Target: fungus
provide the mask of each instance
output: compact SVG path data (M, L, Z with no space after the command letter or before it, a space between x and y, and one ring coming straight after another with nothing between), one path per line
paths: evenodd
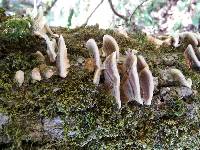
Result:
M151 71L150 72L149 67L145 60L143 56L139 55L138 58L137 65L139 76L141 91L141 96L143 100L143 103L147 105L150 105L151 103L151 101L153 97L154 86L153 77Z
M106 59L103 64L104 66L104 72L105 84L112 89L112 94L115 98L116 101L118 105L119 110L121 108L120 91L120 78L119 73L117 67L117 60L116 58L117 52L115 52L111 53L108 57L107 55Z
M192 67L199 69L200 67L200 62L197 57L193 48L191 44L189 44L184 53L185 59L186 59L186 63L189 67L190 68L194 68Z
M92 52L93 56L94 56L95 64L97 68L100 68L101 64L100 56L98 48L96 43L94 39L89 39L86 44L87 49Z
M42 79L40 73L40 69L38 68L34 68L31 72L31 78L36 81L40 81Z
M120 93L121 91L121 97L126 101L130 101L135 100L142 105L143 103L150 106L153 95L154 86L152 73L149 69L148 65L143 57L140 54L137 59L136 55L137 51L135 50L130 50L130 49L126 52L126 56L125 60L119 58L119 48L117 43L113 37L109 35L104 35L103 40L103 51L105 54L106 58L102 66L101 63L99 51L96 43L94 39L89 39L86 44L88 50L93 53L94 59L90 58L88 59L92 61L86 61L85 67L89 68L93 72L95 68L95 72L93 82L95 84L99 84L100 77L102 68L104 71L105 84L112 90L112 94L115 98L119 108L121 108L121 104ZM121 90L120 87L120 77L117 64L119 60L123 62L124 61L123 65L119 65L120 71L122 75Z
M102 65L100 57L99 50L96 43L94 39L89 39L86 44L87 49L92 52L94 59L95 65L94 69L95 68L94 78L93 79L93 83L98 85L99 83L101 72L102 68L101 70L101 65Z
M51 36L59 38L57 37L59 37L58 35L53 33L49 26L47 24L44 15L43 17L43 12L42 7L39 7L39 11L38 9L37 15L33 20L33 30L34 34L43 38L45 38L46 33L49 33Z
M200 47L195 47L194 50L196 55L199 61L200 59Z
M32 20L36 17L38 13L37 6L37 0L34 0L33 5L33 10L32 8L28 8L26 9L25 16L30 16L30 17Z
M172 80L174 81L178 81L180 84L181 85L185 86L186 87L191 88L192 84L192 81L189 77L186 81L186 79L182 72L178 69L170 69L169 72L170 75Z
M100 77L102 70L103 69L99 68L95 70L93 81L94 84L98 85L100 80Z
M112 53L116 51L116 54L117 60L118 62L119 56L119 47L116 41L112 36L108 35L104 35L103 38L103 52L104 52L106 57L110 55Z
M172 38L172 44L174 47L178 47L182 44L180 44L180 39L179 34L175 34L177 35L173 35Z
M179 35L181 39L185 40L183 39L185 39L189 40L190 44L194 46L198 46L199 43L197 34L196 33L188 32L181 32L183 33L179 33L181 34Z
M56 40L55 39L51 40L49 38L46 34L45 37L44 35L47 46L47 53L50 60L50 62L55 62L56 60L56 54L55 50L57 45L56 44Z
M142 71L144 68L150 69L149 68L149 67L144 58L142 55L138 55L137 59L138 57L137 66L138 72Z
M125 95L125 99L128 99L128 101L135 100L139 103L142 104L150 105L153 95L154 88L153 77L151 72L149 69L148 65L145 60L143 56L139 55L138 58L135 54L134 56L134 51L130 51L130 50L126 52L126 60L124 64L125 72L124 70L122 81L122 95Z
M156 46L156 48L158 48L164 44L169 46L169 44L170 46L172 42L172 38L167 36L163 37L159 37L161 38L165 38L164 39L160 39L152 36L151 35L147 35L147 40L155 44Z
M147 35L147 40L155 44L157 49L158 48L165 42L161 40L154 37L150 35Z
M122 35L127 38L129 38L129 37L125 29L121 28L115 28L114 31L120 34L121 35Z
M93 58L87 58L85 61L84 65L84 69L85 69L89 72L94 72L95 68L95 62Z
M33 52L33 57L34 55L39 62L44 62L45 60L45 58L43 54L39 51L38 51L34 53Z
M67 50L64 39L62 35L60 35L58 42L58 51L56 59L56 64L58 71L59 76L63 78L65 78L66 77L68 72L68 68L70 67L69 61L67 57Z
M19 86L19 87L23 84L24 80L24 72L20 70L19 70L15 73L15 77L14 77L17 82Z
M200 33L198 31L197 33L196 31L195 36L198 41L199 44L200 42Z
M140 87L139 78L137 70L137 58L132 51L127 51L126 54L126 59L124 63L124 67L125 71L124 70L121 84L122 82L122 87L121 94L122 92L125 97L123 98L129 101L136 100L138 103L143 104L143 102L141 98Z
M170 46L171 46L173 42L173 38L171 36L167 38L163 41L163 44Z
M56 70L56 68L52 66L48 66L45 64L41 64L39 67L39 68L41 72L42 77L46 78L44 79L48 79L51 78L54 74L55 76Z
M180 41L187 40L189 43L190 44L195 47L197 47L199 45L200 41L200 37L198 33L188 32L183 32L178 34L177 34L172 37L173 41L173 46L175 47L179 47L180 45Z
M140 71L139 74L140 83L141 91L142 94L141 94L143 101L143 103L147 105L151 105L151 103L153 96L154 86L153 77L151 71L147 68L149 67L146 67Z

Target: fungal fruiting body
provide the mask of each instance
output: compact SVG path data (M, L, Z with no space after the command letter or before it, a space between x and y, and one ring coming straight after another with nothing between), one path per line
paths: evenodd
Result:
M151 71L146 67L139 72L140 85L141 89L141 93L143 101L144 104L147 105L151 105L151 100L152 102L154 88L153 77Z
M45 39L47 46L47 53L50 60L50 62L55 62L56 58L56 51L55 53L56 45L56 40L55 39L51 40L50 40L48 36L46 34Z
M53 36L55 37L59 37L58 35L53 33L50 28L46 23L45 17L43 16L43 12L42 7L39 7L39 9L37 13L37 15L33 20L33 30L34 34L43 38L45 38L46 33L48 33Z
M45 23L45 19L44 19L42 7L39 7L39 9L36 16L33 20L33 28L34 34L38 35L39 36L44 37L42 36L46 33L42 33L42 29L44 28Z
M172 44L174 47L178 47L182 44L180 44L180 39L179 34L176 34L172 36Z
M190 44L194 46L198 46L199 42L199 39L197 34L196 33L188 32L181 32L183 33L179 33L181 34L179 35L181 39L187 39L190 43Z
M165 42L161 40L154 37L150 35L147 35L147 40L155 44L157 48L158 48Z
M200 59L200 47L195 47L194 50L196 55L199 61Z
M38 12L37 9L37 0L34 0L34 7L32 12L32 16L31 14L32 18L35 18L36 17Z
M186 62L189 67L190 68L195 67L193 68L198 68L199 70L200 66L200 62L197 57L193 48L191 44L189 44L184 53L184 54L186 61Z
M56 68L52 66L47 66L46 64L42 64L39 66L40 72L41 70L42 77L45 77L43 78L48 79L52 77L56 72Z
M94 84L98 85L99 83L102 70L103 69L99 68L95 70L93 81Z
M56 59L56 63L58 71L59 76L63 78L65 78L66 77L68 72L68 68L70 67L69 61L67 57L67 50L64 39L62 35L60 35L58 43L58 51Z
M138 72L142 71L144 68L150 69L149 68L149 67L145 60L143 56L139 55L138 54L138 58L137 61L138 59L137 64Z
M37 52L33 54L36 58L38 61L43 62L45 61L45 58L43 54L39 51L37 51Z
M143 56L139 55L138 58L135 54L134 56L134 51L130 51L130 50L126 52L126 59L124 63L124 70L126 71L123 71L122 84L121 82L122 88L122 95L124 95L124 98L129 100L127 101L135 100L139 103L141 104L150 105L153 97L154 85L153 81L153 77L148 65L145 60Z
M196 35L195 36L198 41L198 46L200 43L200 33L198 32L194 34Z
M121 28L117 28L113 30L117 31L116 32L124 36L124 37L128 38L128 35L125 29Z
M30 16L30 17L32 20L36 17L38 13L37 8L37 0L34 0L33 8L34 7L33 9L29 8L26 9L26 11L25 15Z
M113 37L109 35L104 35L103 40L103 51L105 54L106 58L103 64L101 64L99 50L96 43L94 39L89 39L86 44L87 49L91 52L92 51L94 59L90 62L96 66L89 65L87 66L92 66L90 70L93 72L95 67L95 72L93 80L93 84L99 84L100 77L102 69L104 73L105 83L112 91L112 94L115 98L117 105L118 103L118 108L121 108L121 103L120 94L123 100L128 101L136 100L140 104L150 105L153 97L154 85L153 81L153 77L148 65L143 57L134 55L138 52L135 50L131 50L129 49L126 53L126 58L120 59L119 54L119 47L117 43ZM122 74L121 89L120 88L120 77L117 64L120 61L124 62L123 65L119 66L120 70L120 74Z
M143 104L143 102L141 98L140 87L139 78L137 70L137 58L132 51L128 51L127 53L126 51L126 59L124 63L125 72L124 72L122 80L123 81L122 85L123 93L128 100L129 101L136 100L138 103Z
M153 76L150 70L149 71L149 67L145 60L143 56L139 55L138 58L137 65L139 76L141 91L141 96L143 100L143 103L146 105L150 105L152 100L153 96L154 87Z
M95 75L94 73L93 83L98 85L99 83L101 72L102 69L101 68L102 63L101 63L99 51L98 47L94 39L89 39L86 44L87 49L92 52L94 58L95 64Z
M116 56L117 54L118 53L114 52L112 53L108 56L104 62L104 72L105 84L111 88L112 90L112 94L115 98L116 102L117 102L119 110L121 108L120 91L120 78L119 73L117 67L117 61Z
M94 39L89 39L86 44L87 49L92 52L93 56L94 56L95 62L97 68L100 68L101 63L99 51L96 43Z
M24 81L24 72L20 70L15 73L15 77L14 77L17 82L20 88L21 85L22 87L22 85Z
M172 45L173 40L171 36L167 37L165 40L164 38L163 44L170 46Z
M178 34L177 34L172 37L173 41L173 46L175 47L179 47L180 45L180 41L187 40L192 46L197 47L199 45L200 41L200 37L199 33L187 32L183 32Z
M85 58L84 68L89 72L94 72L95 70L95 66L96 68L95 64L95 60L92 58L87 58L86 60Z
M45 70L43 74L44 78L47 79L51 78L54 74L55 72L53 68L49 68Z
M191 88L192 84L192 80L189 78L186 80L185 76L183 74L180 70L176 69L170 69L169 72L171 76L171 78L175 81L177 81L182 85L186 87Z
M106 57L110 55L112 53L116 51L116 54L117 60L118 62L119 56L119 47L116 41L112 36L108 35L104 35L103 38L103 50L106 56Z
M155 36L147 35L147 40L155 44L156 48L158 48L163 45L168 45L168 46L172 45L173 37L169 36L159 36L159 38L153 37Z
M34 68L31 72L31 77L33 80L40 81L42 79L41 76L39 68Z

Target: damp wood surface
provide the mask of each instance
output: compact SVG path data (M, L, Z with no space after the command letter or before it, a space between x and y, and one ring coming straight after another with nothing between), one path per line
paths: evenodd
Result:
M4 149L100 149L198 149L200 145L200 128L199 124L200 120L200 73L187 67L183 53L187 45L187 40L178 48L166 45L157 48L155 44L147 40L146 35L140 32L130 33L126 37L117 32L110 29L105 30L99 29L98 25L93 26L79 27L72 29L57 27L52 28L54 33L63 35L67 49L70 66L67 77L63 79L56 74L49 79L44 79L38 82L33 82L30 77L31 70L41 64L32 53L39 51L47 58L45 40L32 35L31 21L20 17L6 18L0 10L0 113L0 117L7 116L8 118L5 124L0 124L0 147ZM93 73L87 71L84 65L84 61L91 57L85 45L87 41L91 38L95 39L100 50L103 43L103 36L106 34L113 36L119 45L120 53L123 55L128 48L138 50L138 52L144 56L154 77L158 77L158 85L154 92L152 103L150 106L142 106L134 102L123 104L121 110L118 110L114 99L107 90L105 86L101 83L98 87L93 84ZM177 86L166 85L160 78L160 71L170 67L174 67L181 70L185 76L191 78L193 82L192 89L193 94L186 98L180 95L177 91L181 90L181 87ZM45 120L53 120L58 117L61 119L61 125L49 133L45 127L46 123ZM23 70L25 74L25 81L20 88L14 80L15 71ZM168 98L163 98L162 92L169 86L172 90L167 93ZM53 65L49 61L49 65Z

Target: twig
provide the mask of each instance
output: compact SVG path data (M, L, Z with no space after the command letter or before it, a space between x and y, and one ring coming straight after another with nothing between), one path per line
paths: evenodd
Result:
M115 10L113 5L112 0L108 0L110 6L114 14L123 19L123 21L124 19L126 23L128 20L128 18L127 17L120 14Z
M129 21L131 24L131 21L133 17L136 12L144 3L148 1L149 0L145 0L141 2L134 10L130 17Z
M101 0L101 1L95 8L88 17L83 25L82 24L83 27L87 25L89 20L91 17L100 6L104 1L105 0Z
M49 12L53 6L54 6L57 1L58 0L54 0L50 6L48 6L44 12L44 16L46 16Z

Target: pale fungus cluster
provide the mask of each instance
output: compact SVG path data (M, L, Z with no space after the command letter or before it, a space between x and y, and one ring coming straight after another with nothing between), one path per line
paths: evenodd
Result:
M168 83L172 83L176 82L177 83L181 86L183 86L191 89L192 85L192 81L190 78L186 79L186 78L181 71L181 70L174 68L169 68L171 69L167 69L163 71L162 70L161 78Z
M77 149L93 149L97 148L104 149L168 149L169 147L173 149L199 149L199 116L199 95L199 79L200 75L190 69L186 69L184 55L189 67L199 69L200 65L199 33L183 32L176 36L165 36L161 37L147 36L136 32L127 34L123 29L115 30L107 30L101 29L97 26L86 26L73 29L65 29L59 27L55 30L59 35L53 33L44 21L43 12L35 7L34 12L31 12L33 23L33 28L28 27L28 33L15 41L2 34L2 44L0 48L0 98L1 106L0 119L7 123L0 124L0 130L3 148L16 147L16 149L34 147L40 149L60 147L58 149L64 149L67 147ZM1 30L13 29L6 26ZM12 26L18 26L18 21L20 18ZM183 47L187 48L183 54ZM28 136L28 141L23 139ZM28 26L30 21L25 22ZM10 21L9 17L6 22Z
M190 43L184 52L184 55L186 60L186 64L187 64L189 68L194 68L198 70L200 70L200 49L196 47L193 47Z
M34 34L39 36L43 38L47 37L46 36L46 33L48 33L52 36L57 38L60 36L58 35L53 33L48 24L47 24L44 16L42 7L39 7L38 11L36 13L38 14L35 16L31 16L31 17L33 21L33 30Z
M155 38L154 36L148 35L147 36L147 40L155 44L156 48L158 48L163 45L165 44L166 45L172 45L173 43L173 37L163 36L165 37L159 37L161 38L165 38L163 39Z
M87 49L93 54L93 60L91 57L90 59L93 64L94 70L94 74L93 83L98 85L100 81L100 77L102 74L105 80L104 83L111 90L111 94L115 97L116 103L118 104L118 108L121 108L121 102L127 102L135 100L140 104L150 105L153 98L154 86L154 79L152 74L147 63L142 55L137 55L137 50L130 50L130 49L126 51L126 55L124 56L119 53L119 47L116 41L112 36L108 35L104 35L103 40L102 55L100 56L101 52L100 52L96 43L94 39L89 39L86 44ZM166 77L168 82L178 82L180 86L184 86L190 88L191 88L192 84L192 80L190 78L186 79L182 72L179 69L173 68L166 70ZM159 41L159 45L162 45L164 42L170 44L174 40L168 39L163 41ZM102 64L101 58L103 59L105 56L105 60Z
M184 32L180 33L174 36L174 42L173 46L176 47L178 47L182 44L179 44L185 40L189 44L186 49L185 48L184 54L186 61L187 66L190 68L194 68L198 70L200 69L200 46L199 48L200 44L200 35L197 31L197 33L191 32Z
M136 50L127 50L125 58L123 61L123 65L120 69L119 58L125 56L120 56L119 47L116 41L112 36L108 35L104 35L103 40L103 52L102 57L106 57L103 63L101 63L100 53L96 43L93 39L89 39L86 44L86 46L89 50L93 52L93 56L95 64L95 71L93 81L94 84L99 84L101 72L103 71L103 75L105 80L104 82L111 90L112 95L115 97L118 108L121 108L121 103L130 101L135 100L141 104L150 105L153 97L154 86L152 74L143 56L140 55L136 56Z
M154 85L153 81L153 77L148 65L145 60L143 56L139 55L136 56L133 51L127 51L126 54L126 59L123 65L124 67L123 71L122 84L121 82L122 87L121 87L124 97L125 100L128 101L136 100L137 102L141 104L150 105L153 97Z
M147 36L147 39L151 42L155 44L157 48L164 44L169 45L170 45L176 48L181 46L181 44L185 41L189 44L185 50L184 52L184 56L186 61L186 63L189 68L193 68L199 70L200 68L200 35L199 33L189 32L182 32L172 36L168 36L164 37L164 40L159 39L155 38L152 36ZM186 79L181 71L177 69L172 68L165 71L167 72L167 76L169 81L175 81L179 82L179 84L186 87L191 88L192 84L192 80L190 78L186 80Z
M199 45L200 39L200 35L199 33L187 32L180 32L182 33L178 33L171 36L168 35L164 36L160 36L157 38L151 35L148 35L147 33L147 40L155 44L158 49L161 46L165 44L165 45L172 46L176 48L180 46L183 41L187 41L194 47L200 46Z
M184 40L187 40L191 45L195 47L199 46L200 39L200 35L199 33L189 32L182 32L180 33L179 33L173 36L173 42L174 40L173 45L175 47L179 47Z
M138 55L136 50L128 49L125 55L120 54L120 49L116 41L112 36L108 35L103 35L103 45L101 51L99 49L94 39L89 39L86 44L86 46L89 51L93 56L92 58L88 58L85 62L86 67L90 72L94 72L93 83L96 85L102 83L100 80L101 75L104 79L103 82L110 91L113 96L114 96L119 109L121 108L122 102L126 103L132 101L136 101L142 105L151 105L153 97L154 89L154 78L147 63L145 59L142 55ZM70 67L69 60L67 56L67 50L63 36L61 35L54 34L46 23L41 6L39 10L35 9L33 10L37 12L31 12L31 17L33 21L33 33L37 36L43 38L46 42L47 47L46 51L48 58L47 63L45 56L39 51L33 54L41 64L38 66L32 69L30 76L35 81L40 81L43 79L49 79L54 75L58 75L62 78L66 77L68 73L68 68ZM190 67L193 66L200 67L200 52L198 48L200 40L199 34L187 32L183 32L175 36L167 38L164 40L160 40L155 38L151 36L147 36L148 40L154 43L159 47L164 44L171 45L175 47L180 46L180 42L185 39L189 39L190 43L184 53L187 61L187 63ZM179 69L171 69L167 70L167 80L172 81L178 81L180 85L186 87L191 88L192 84L192 79L186 79L182 72ZM22 86L25 77L24 76L24 71L18 70L15 75L15 79L18 83L19 86ZM125 34L124 36L128 38ZM49 62L51 66L48 65ZM49 38L48 33L50 36Z
M33 68L31 72L31 76L32 80L37 81L41 81L44 77L44 79L48 79L57 74L61 77L64 78L66 77L68 72L68 68L70 67L69 60L67 56L67 50L64 39L62 35L58 36L57 34L54 34L44 20L45 20L41 6L36 16L37 17L32 17L33 21L33 28L34 34L42 38L46 41L47 47L46 52L48 56L49 62L55 65L56 66L48 66L45 61L45 56L39 51L33 54L36 58L41 64L37 67ZM15 75L15 79L20 87L23 84L24 80L24 72L20 70L18 71L17 71ZM52 39L46 34L49 33L49 34L54 37Z

